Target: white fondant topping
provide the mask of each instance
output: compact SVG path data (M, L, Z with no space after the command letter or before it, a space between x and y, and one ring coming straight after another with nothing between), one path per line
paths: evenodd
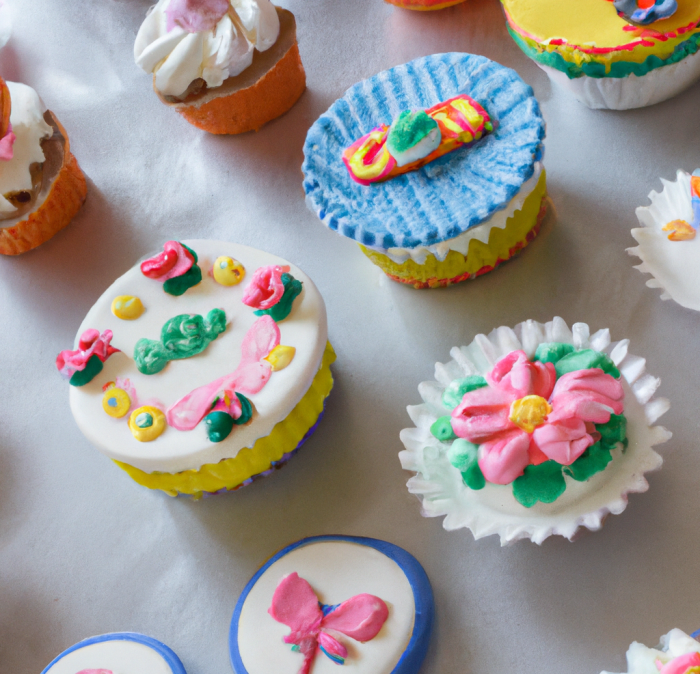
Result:
M46 674L75 674L87 669L104 669L110 671L114 674L172 674L172 669L160 654L148 646L134 641L120 639L99 642L91 644L68 653L46 671Z
M444 261L450 250L454 250L466 256L472 239L477 239L484 243L488 243L490 232L494 228L504 229L509 218L513 216L515 212L521 210L526 199L536 188L543 166L541 162L535 162L533 175L522 185L520 190L504 209L496 212L486 221L464 232L458 236L429 246L418 246L414 248L395 248L385 249L367 246L385 255L398 264L401 264L410 258L419 264L424 264L428 255L432 254L440 261Z
M7 161L0 161L0 213L10 213L18 210L3 195L18 191L33 189L30 169L31 164L45 162L45 156L41 146L41 140L53 135L53 129L44 120L43 116L46 108L35 90L24 84L7 82L11 98L11 113L10 120L16 139L13 146L13 158Z
M134 55L137 65L149 73L155 73L155 86L164 95L180 96L194 80L201 77L210 88L221 86L227 78L238 75L252 63L254 49L265 51L276 42L279 32L279 19L273 4L268 0L230 0L231 7L228 14L221 19L214 29L196 33L190 33L177 26L168 33L165 12L171 0L160 0L150 11L138 32L134 48Z
M662 665L679 656L694 652L700 653L700 643L679 629L674 629L661 638L661 649L650 648L638 642L633 642L627 652L628 674L658 674L659 670L656 664L657 659ZM608 671L600 674L610 674Z
M112 284L88 313L77 333L75 345L83 331L89 328L113 330L112 346L122 350L107 360L101 373L83 387L70 387L71 409L79 426L88 439L108 456L148 472L158 471L174 473L233 457L244 447L252 447L257 439L268 435L279 421L285 419L309 388L320 366L327 339L326 311L322 297L309 277L298 268L278 257L246 246L206 240L183 241L198 254L203 281L177 298L164 292L162 283L144 276L138 264ZM203 422L189 432L168 427L156 440L144 443L134 440L125 418L113 419L102 409L103 385L119 377L128 378L136 390L140 405L153 398L160 400L167 408L192 390L233 372L241 359L241 343L248 330L259 317L241 300L257 268L271 265L290 265L292 275L304 284L302 292L295 300L290 315L279 324L282 345L296 347L296 352L290 366L273 373L261 392L248 396L256 412L248 425L236 426L228 437L220 443L209 442ZM167 320L181 314L206 314L215 307L225 311L228 326L201 354L187 359L171 361L159 374L143 375L137 370L133 357L134 347L139 338L160 339L161 328ZM217 284L208 272L218 256L229 256L243 263L246 274L241 284L228 287ZM121 320L111 313L111 302L118 295L138 296L146 309L138 320Z
M418 388L424 404L407 407L408 413L416 427L401 430L401 439L406 448L399 456L403 468L417 473L408 482L409 491L422 498L423 514L427 516L446 516L443 522L444 529L469 528L476 539L498 533L502 546L523 539L529 539L539 544L553 533L571 539L581 526L598 531L608 513L619 514L626 508L628 494L647 491L648 485L643 473L660 468L662 460L652 447L667 441L672 434L663 427L652 424L669 409L669 400L653 398L660 381L645 372L645 360L628 353L629 340L611 343L608 329L591 334L587 323L575 323L571 329L558 317L545 325L531 320L514 326L497 328L488 335L477 335L470 345L451 349L452 361L435 365L435 381L422 382ZM512 487L487 483L483 489L475 491L466 486L459 471L447 459L448 443L442 443L430 433L430 427L438 418L452 413L442 403L442 392L453 380L472 375L487 373L500 358L515 350L522 349L531 359L538 345L546 342L562 342L575 345L576 350L590 348L608 354L621 372L625 398L628 446L624 453L620 447L612 451L613 459L605 469L584 482L578 482L565 475L566 491L551 504L538 503L530 508L523 507L513 496Z
M661 193L653 191L649 194L651 205L637 208L636 215L642 227L633 229L631 233L639 245L635 248L628 249L629 254L639 257L643 262L635 268L642 272L651 274L654 278L647 281L646 286L663 289L662 299L672 299L684 307L700 311L700 235L688 241L672 241L668 239L669 231L663 231L664 226L674 220L681 219L691 224L693 217L690 190L690 175L684 171L678 170L676 182L661 180L663 187Z
M401 167L424 158L437 149L441 141L441 134L439 129L436 125L426 136L413 146L402 152L396 151L392 152L387 145L387 150L396 161L398 166Z
M274 620L268 613L273 594L280 580L289 573L296 572L309 583L322 603L332 605L340 603L356 595L364 593L372 594L384 600L389 609L389 617L379 633L374 639L362 644L347 637L339 636L349 653L341 672L349 674L390 674L408 645L415 621L415 605L412 588L406 576L398 564L374 548L347 541L320 541L294 549L269 567L258 580L248 595L241 611L238 632L238 645L242 661L249 674L296 674L304 658L282 640L290 632L289 627ZM313 674L339 674L338 666L320 652L316 657L312 668Z

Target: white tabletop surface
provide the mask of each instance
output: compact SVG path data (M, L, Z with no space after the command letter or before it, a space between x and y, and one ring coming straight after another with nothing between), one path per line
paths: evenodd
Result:
M286 0L280 3L295 13L309 88L290 113L257 132L238 137L214 137L192 127L156 99L148 76L134 66L131 47L149 0L5 0L14 8L14 36L0 54L0 74L33 86L65 126L89 184L88 202L71 225L47 244L21 257L0 259L0 609L0 672L36 674L57 654L82 638L111 631L140 631L164 641L179 654L189 674L224 674L230 670L226 637L236 599L251 575L275 551L301 537L329 532L389 539L415 555L431 577L437 610L434 634L423 673L593 674L624 669L624 653L632 639L652 645L674 625L688 631L700 628L698 605L700 482L698 391L700 315L659 299L624 250L633 245L634 209L660 181L700 164L698 121L700 86L653 108L621 113L590 111L556 88L508 37L497 0L470 0L458 7L434 13L410 13L374 0ZM318 431L284 470L239 492L199 502L171 498L138 486L83 438L68 410L68 388L52 364L59 350L70 347L83 316L112 280L168 239L206 237L231 240L269 250L301 266L317 284L327 302L330 338L337 352L336 383ZM468 343L476 333L528 319L549 320L556 315L610 329L613 339L631 338L633 352L644 356L673 407L662 421L675 435L661 450L666 462L646 494L632 496L626 511L575 542L549 538L541 548L527 541L501 550L497 536L475 542L468 531L444 532L439 519L424 519L398 460L400 430L410 424L405 405L418 403L417 383L432 377L435 360L447 360L450 346ZM305 131L353 83L412 58L443 51L474 51L517 70L534 88L548 125L545 162L553 208L540 235L521 256L482 278L444 290L419 291L387 281L353 243L324 228L303 202L300 168Z

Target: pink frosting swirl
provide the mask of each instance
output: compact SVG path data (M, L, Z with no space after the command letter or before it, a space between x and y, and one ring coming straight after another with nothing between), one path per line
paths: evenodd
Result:
M263 310L270 309L278 303L284 294L284 286L281 278L283 273L289 272L290 267L275 265L273 266L261 267L256 270L242 300L244 304L258 310Z
M222 17L227 13L229 6L229 0L172 0L165 11L166 17L166 27L168 32L178 26L191 33L196 33L214 29Z

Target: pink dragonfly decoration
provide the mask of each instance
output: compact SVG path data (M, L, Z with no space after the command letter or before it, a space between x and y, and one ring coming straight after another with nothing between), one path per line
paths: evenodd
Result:
M336 606L326 606L321 604L309 583L295 572L283 577L273 595L272 604L268 611L275 620L290 627L291 631L284 639L284 643L293 644L293 649L304 654L304 661L298 674L309 674L316 654L319 649L337 664L343 664L348 655L347 650L334 634L342 634L363 643L372 639L378 634L388 617L388 609L384 600L369 594L360 594Z

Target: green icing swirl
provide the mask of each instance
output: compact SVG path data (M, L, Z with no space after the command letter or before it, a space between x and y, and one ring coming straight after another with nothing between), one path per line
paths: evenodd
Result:
M226 315L221 309L213 309L207 314L206 321L201 315L183 314L168 320L161 329L161 341L142 338L136 344L134 350L134 360L139 371L143 374L150 375L158 373L172 360L189 358L203 352L211 342L226 329Z
M464 378L452 381L446 388L442 395L442 402L445 407L452 410L460 404L462 399L465 394L473 390L487 386L485 378L479 375L471 375Z
M267 314L271 316L276 323L280 322L286 318L291 311L294 300L301 292L302 288L302 282L294 278L291 274L283 273L281 278L284 288L284 292L278 303L269 309L254 311L255 315L259 316Z
M433 119L424 111L414 111L404 110L391 126L387 137L386 146L389 151L392 155L405 152L416 145L430 134L429 133L438 127L437 122Z
M80 387L85 385L94 379L94 377L102 371L103 367L103 363L97 355L93 354L88 360L84 369L74 372L69 381L69 384L73 386Z

